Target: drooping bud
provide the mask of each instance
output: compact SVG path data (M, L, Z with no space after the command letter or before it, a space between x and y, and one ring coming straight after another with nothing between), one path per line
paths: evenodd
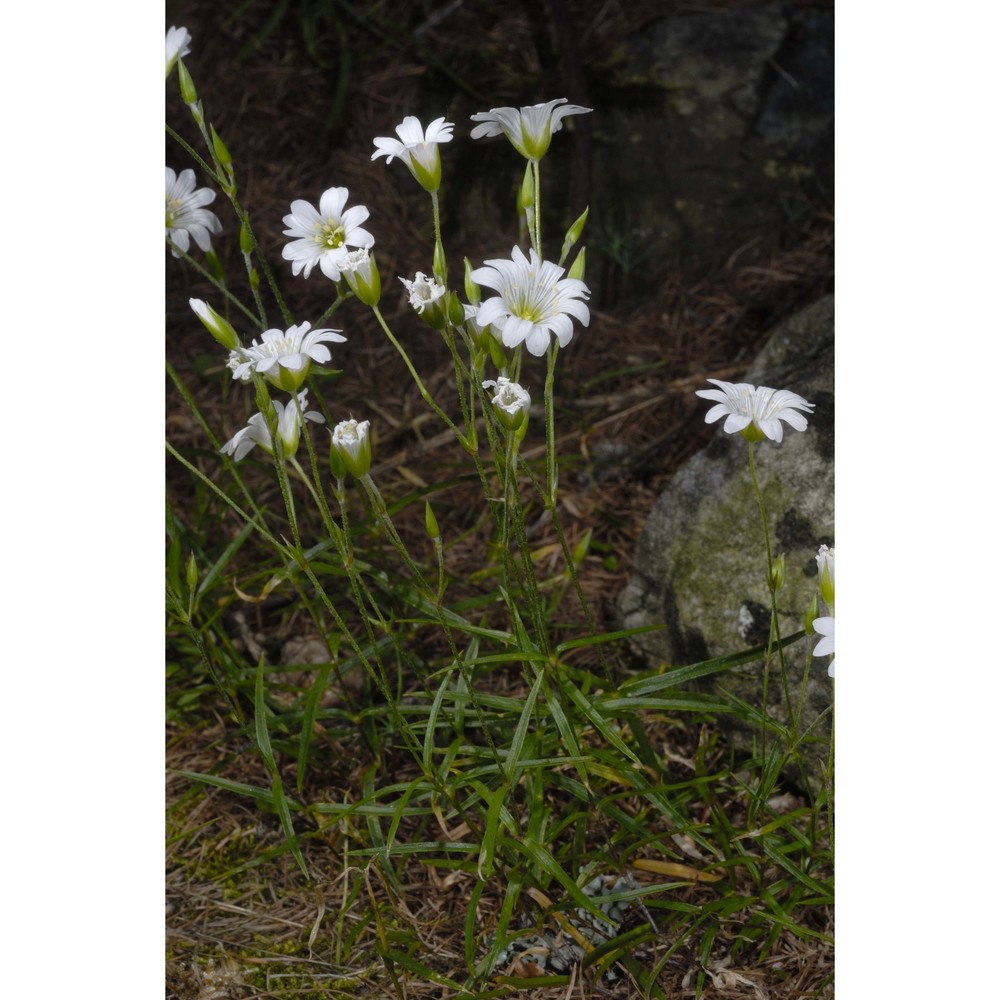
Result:
M206 303L199 299L191 298L188 303L206 328L221 345L229 350L235 350L239 345L239 338L235 330L229 322Z

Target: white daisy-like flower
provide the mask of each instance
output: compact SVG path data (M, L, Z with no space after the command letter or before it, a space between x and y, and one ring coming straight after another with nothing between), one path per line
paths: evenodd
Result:
M823 637L817 643L814 649L814 656L835 655L835 619L831 615L814 619L812 624L814 631ZM828 675L834 677L834 659L831 659L828 669Z
M379 136L373 140L377 151L371 156L372 160L384 155L390 164L395 156L403 161L420 184L429 192L435 192L441 184L441 162L438 144L452 140L454 124L446 122L444 117L434 119L424 131L419 120L413 116L406 116L403 121L395 130L400 139Z
M211 249L210 233L219 233L222 229L221 222L214 213L204 207L214 201L216 192L208 188L196 189L196 181L193 169L185 169L178 175L170 168L166 166L166 235L176 249L172 250L173 256L180 257L178 250L188 252L192 238L204 253Z
M520 384L511 380L504 376L498 376L497 380L487 380L482 383L484 389L495 388L496 392L491 402L496 409L498 418L508 430L517 430L529 415L531 402L530 395Z
M229 365L233 372L233 378L245 381L251 370L260 373L275 386L289 392L295 392L306 379L313 361L320 363L329 361L332 356L324 342L345 342L346 338L337 331L329 328L311 330L309 322L285 330L271 329L263 332L260 345L255 339L250 347L237 349L230 354Z
M552 134L562 128L562 119L573 114L591 113L592 109L566 103L567 99L561 98L546 103L518 108L508 107L496 108L472 115L472 121L483 122L472 129L471 137L475 139L486 136L505 134L521 155L532 160L540 160L548 150Z
M409 296L409 302L418 314L423 314L424 310L440 302L447 290L445 286L440 285L432 276L426 276L421 272L417 272L414 279L399 278L406 288Z
M332 432L332 444L349 472L359 478L367 474L370 468L372 459L371 444L369 433L370 422L366 420L360 423L352 419L337 424Z
M277 416L277 433L282 442L286 457L291 457L297 449L303 419L321 423L325 420L322 414L306 410L308 389L297 394L302 413L302 420L294 402L283 403L278 400L272 400ZM232 456L237 462L243 459L255 445L259 445L269 454L273 454L273 441L264 416L259 411L250 417L246 426L239 431L222 447L221 451Z
M186 28L173 26L168 29L165 40L166 52L166 76L169 76L178 59L187 56L190 52L191 35Z
M807 423L805 414L809 415L815 406L793 392L743 383L734 384L714 379L707 380L720 388L696 391L697 396L718 402L706 415L706 422L711 423L725 416L724 432L741 433L747 440L754 441L766 437L780 444L783 436L782 420L798 431L805 431Z
M540 260L532 247L529 261L518 247L513 247L511 260L486 260L484 266L473 271L470 278L477 283L496 290L500 295L485 300L479 308L477 322L483 329L491 324L500 331L502 342L508 349L523 343L531 355L542 356L550 346L550 334L554 334L562 348L572 340L573 332L572 315L584 326L589 326L590 312L584 300L591 295L587 285L578 279L564 277L564 269L550 262Z
M354 206L345 210L349 192L344 186L326 189L321 196L318 210L308 202L299 199L291 203L291 213L282 219L289 228L283 231L286 236L295 238L282 249L282 256L292 262L293 276L303 272L307 279L316 264L332 282L340 280L342 267L351 248L366 248L374 245L374 237L360 226L369 218L369 210L364 206Z

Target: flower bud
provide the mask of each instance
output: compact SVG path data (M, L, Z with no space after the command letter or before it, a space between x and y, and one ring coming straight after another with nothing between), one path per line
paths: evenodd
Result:
M369 433L370 421L358 423L354 418L337 424L332 433L332 446L338 453L347 471L358 478L364 477L369 471L372 459L371 444Z
M491 359L496 368L502 371L507 369L510 363L504 351L501 341L491 333L486 339Z
M232 157L224 143L213 126L210 126L210 134L215 155L220 165L224 167L228 173L231 173L232 163Z
M255 242L251 233L243 223L240 227L239 240L240 250L244 255L248 255L252 253L255 247Z
M192 551L187 562L185 571L186 581L189 591L193 593L197 587L198 579L198 571L197 564L194 553Z
M535 203L534 180L532 170L531 162L529 161L526 166L524 177L517 196L517 208L518 214L526 214L535 207Z
M429 537L433 540L439 539L440 534L438 523L429 501L425 501L425 526Z
M181 96L185 103L194 111L194 106L198 104L198 95L192 78L183 61L178 59L177 63L178 75Z
M817 595L813 594L805 616L804 629L807 635L812 635L815 631L813 625L814 620L818 616L819 608Z
M464 285L467 299L471 306L478 306L481 301L481 289L472 279L472 265L468 258L464 258Z
M585 276L586 260L586 248L582 247L576 257L572 265L569 270L567 277L583 281Z
M770 569L769 582L769 586L772 592L777 592L783 585L785 577L786 565L786 558L784 552L773 559Z
M835 566L834 551L824 544L820 546L816 558L818 571L820 595L828 608L834 608L835 592L835 577L834 570Z
M447 285L447 264L442 242L439 239L435 244L433 256L432 268L435 280L442 285Z
M191 298L188 303L206 328L221 345L229 350L233 350L239 346L239 338L235 330L229 322L203 301L199 299Z
M587 220L589 212L589 205L572 225L567 232L561 250L560 262L565 260L570 250L579 240L581 236Z
M348 253L346 261L341 267L341 273L354 294L362 303L373 308L378 305L381 294L381 282L374 255L366 247Z

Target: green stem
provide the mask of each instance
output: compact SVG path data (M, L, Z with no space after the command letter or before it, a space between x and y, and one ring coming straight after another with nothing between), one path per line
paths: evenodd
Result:
M373 311L380 325L404 362L422 397L444 423L452 430L463 449L471 455L474 451L466 437L438 405L426 388L416 371L405 350L395 337L377 306L372 306Z
M547 369L544 392L546 435L546 465L548 502L553 509L557 503L558 475L555 437L554 416L554 381L555 363L559 348L558 342L552 341L549 346L547 353Z
M541 237L541 198L540 165L538 160L531 159L531 167L533 176L534 196L534 217L531 237L533 246L539 258L543 259Z

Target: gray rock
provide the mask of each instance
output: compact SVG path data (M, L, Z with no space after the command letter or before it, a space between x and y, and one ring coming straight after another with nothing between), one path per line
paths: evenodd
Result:
M734 10L676 14L654 20L630 37L606 70L607 90L595 98L595 174L603 181L592 197L595 249L620 271L625 291L659 283L663 264L710 265L742 248L741 264L763 262L780 243L781 230L832 208L833 90L833 10L806 10L770 3Z
M654 507L638 544L635 575L618 601L624 628L664 622L665 629L635 637L634 649L650 665L681 666L766 642L770 618L766 558L759 509L750 482L747 444L741 436L723 433L720 420L716 439L678 471ZM767 510L773 555L786 554L786 580L778 595L779 626L784 637L802 629L805 612L817 588L816 552L820 544L834 545L833 339L833 297L829 295L785 321L776 329L742 381L793 390L816 405L805 433L787 428L780 446L766 439L755 446L755 466ZM762 693L762 665L756 662L705 680L704 687L728 691L759 707ZM827 672L827 657L812 662L799 729L809 727L830 705L831 687ZM809 637L785 650L793 703L797 698L808 654L816 640ZM769 684L769 710L778 720L787 720L781 693L780 673L775 659ZM817 779L826 754L824 748L808 756L808 773ZM736 745L748 749L754 734L736 727L730 733ZM816 727L820 735L829 735L829 714Z

